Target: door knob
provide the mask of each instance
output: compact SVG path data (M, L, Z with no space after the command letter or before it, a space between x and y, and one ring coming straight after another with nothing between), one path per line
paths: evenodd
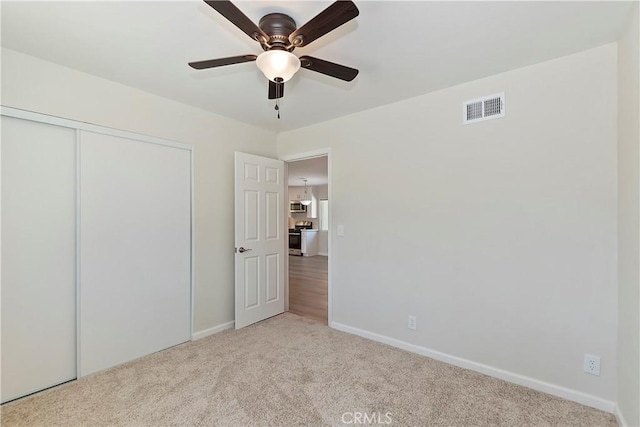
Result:
M245 249L244 247L240 247L238 250L238 252L242 253L253 250L251 249Z

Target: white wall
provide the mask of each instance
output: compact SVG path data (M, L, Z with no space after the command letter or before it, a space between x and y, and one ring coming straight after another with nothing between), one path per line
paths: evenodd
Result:
M234 320L233 151L241 151L275 158L276 146L274 133L215 115L205 111L84 73L3 48L2 53L2 105L18 108L187 143L194 147L195 201L194 227L195 247L195 284L194 331L198 332Z
M618 178L619 182L618 203L619 300L618 351L618 405L620 413L630 426L640 426L640 240L640 164L639 119L640 111L639 82L640 74L639 63L640 39L639 22L639 9L637 3L618 44Z
M331 236L333 321L597 397L575 394L571 396L611 410L616 397L617 278L616 273L616 43L454 87L277 136L279 157L330 146L332 155L332 196L333 230L343 224L345 237ZM462 101L505 91L506 118L469 125L462 125ZM602 374L598 377L583 373L583 353L599 355L602 359ZM407 330L407 315L417 315L417 332Z

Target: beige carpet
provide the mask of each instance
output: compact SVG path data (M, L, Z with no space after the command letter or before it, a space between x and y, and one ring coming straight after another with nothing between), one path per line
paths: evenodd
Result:
M609 414L545 394L341 332L292 314L286 313L239 331L229 330L213 336L166 350L109 370L3 406L1 418L3 426L23 425L52 426L107 426L116 425L139 426L238 426L359 425L353 421L368 421L370 425L383 425L390 420L394 426L616 426L615 418Z

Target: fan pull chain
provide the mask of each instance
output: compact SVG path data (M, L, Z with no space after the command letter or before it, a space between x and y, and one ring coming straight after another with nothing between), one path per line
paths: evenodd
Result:
M279 109L280 111L279 104L279 99L276 99L275 109L277 112L277 118L280 119L280 113Z

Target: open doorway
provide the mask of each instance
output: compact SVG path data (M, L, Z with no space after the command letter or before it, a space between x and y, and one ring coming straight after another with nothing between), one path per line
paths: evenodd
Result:
M329 288L328 284L329 256L329 203L329 182L328 155L287 162L288 180L289 215L288 222L289 236L288 282L288 311L328 325L329 311Z

